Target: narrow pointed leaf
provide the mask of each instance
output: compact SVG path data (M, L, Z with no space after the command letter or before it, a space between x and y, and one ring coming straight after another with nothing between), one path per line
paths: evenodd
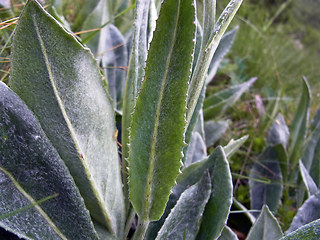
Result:
M291 139L288 151L289 160L290 166L294 166L298 163L298 159L302 157L300 153L303 147L303 144L305 139L308 122L311 100L311 90L306 78L303 79L302 93L298 107L293 121L290 127L291 133Z
M89 51L82 46L76 39L65 31L39 4L31 0L26 6L20 18L13 41L11 77L10 81L12 89L21 97L30 109L34 112L46 134L67 166L77 185L93 218L109 229L113 233L120 233L124 223L124 207L121 186L121 179L116 140L114 136L116 131L115 126L113 108L103 86L98 66Z
M238 238L236 234L226 225L223 230L221 234L218 239L219 240L238 240Z
M227 145L223 147L226 157L229 158L241 147L248 138L249 136L247 135L235 140L231 139Z
M132 48L129 63L127 77L123 99L122 112L123 110L122 123L122 131L121 135L122 143L122 173L124 181L124 193L126 201L126 210L130 204L129 202L128 183L128 171L127 169L128 165L127 161L129 156L129 129L131 126L132 118L132 114L134 110L137 95L141 85L141 82L145 74L144 70L147 53L147 42L148 12L150 0L137 0L136 3L135 14L135 18L133 26L133 35Z
M294 231L302 226L320 218L320 192L316 193L318 194L313 195L304 202L304 203L299 209L291 224L291 225L287 232L289 233L293 231Z
M276 212L282 195L283 186L282 183L282 176L280 164L277 157L276 153L272 147L268 147L264 152L257 162L253 166L250 173L250 177L249 181L250 191L251 209L258 210L262 209L263 205L266 204L272 212ZM256 181L260 179L262 181Z
M212 22L214 22L214 15L210 14L211 9L215 9L215 1L205 1L209 4L205 11L209 10L209 16L204 12L204 21L203 23L204 33L210 33L204 37L197 63L195 68L190 82L190 86L188 91L187 110L187 123L189 123L193 115L195 109L202 89L204 85L210 63L222 37L230 23L240 6L243 0L231 0L228 5L222 13L214 27L212 29Z
M210 196L211 190L211 180L208 171L206 171L201 181L194 185L189 188L184 192L182 194L174 208L171 211L164 224L160 230L156 239L157 240L164 239L162 240L195 239L198 230L200 225L200 221L206 204Z
M315 240L320 238L320 219L317 220L312 222L301 227L295 231L291 233L280 239L281 240L298 240L305 239Z
M257 220L251 229L246 239L247 240L255 240L259 239L264 240L277 240L281 238L283 236L282 231L279 224L277 220L270 211L268 207L265 204L260 215L257 219Z
M309 198L312 195L316 194L319 190L317 186L308 172L304 165L302 161L301 160L299 161L300 171L301 175L304 183L308 191Z
M230 50L235 38L236 34L238 31L239 27L235 27L234 29L224 34L220 41L220 42L215 52L211 62L208 70L208 74L206 82L206 84L209 84L213 79L217 71L220 64L224 57L229 51Z
M161 217L169 197L170 191L179 172L181 153L184 143L186 97L193 53L195 32L195 11L192 0L183 1L169 0L163 3L157 23L157 28L150 46L145 72L145 78L138 97L132 123L130 140L129 173L130 199L139 216L144 219L157 220ZM179 94L175 93L179 88Z
M20 237L28 239L98 239L96 234L88 212L76 186L65 165L43 132L38 121L24 103L4 84L0 82L0 200L0 226L14 233Z
M203 107L204 107L204 117L205 119L212 118L216 118L221 115L239 99L245 91L247 91L251 86L257 79L258 78L252 78L248 81L231 87L227 89L214 94L205 99Z

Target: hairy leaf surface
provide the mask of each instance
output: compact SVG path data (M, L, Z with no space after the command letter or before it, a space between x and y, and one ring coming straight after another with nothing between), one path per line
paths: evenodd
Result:
M123 104L122 109L123 113L122 122L122 160L122 171L124 182L124 194L126 198L129 199L128 186L127 180L128 178L128 173L127 166L128 168L129 144L129 129L131 126L132 118L132 114L134 111L135 104L138 91L141 85L141 82L145 74L144 68L147 55L147 42L148 12L150 0L136 0L135 19L133 29L134 33L131 52L130 57L127 77L123 99ZM128 207L129 203L128 199L126 205Z
M315 240L320 238L320 219L317 220L312 222L301 227L295 231L291 233L280 239L281 240L297 240L306 239Z
M20 237L28 239L98 239L96 234L88 212L76 186L65 165L52 145L43 132L38 121L32 113L17 95L12 92L6 85L0 82L0 200L0 226L14 233ZM36 202L48 198L40 204Z
M230 210L232 203L233 186L232 182L232 178L229 165L226 157L222 147L218 146L212 155L208 158L208 162L212 167L208 169L211 176L211 181L212 186L211 195L209 200L205 208L200 229L196 239L198 240L203 239L208 240L212 239L216 239L221 233L227 221ZM215 161L210 160L214 157Z
M171 211L164 224L160 230L156 239L158 240L163 239L163 240L194 239L199 228L202 215L206 204L210 196L211 190L211 181L210 176L207 169L201 180L196 184L192 186L183 192L174 208Z
M12 54L12 69L10 82L12 88L24 101L40 121L41 126L67 166L77 185L93 218L109 229L113 233L120 233L124 223L124 207L121 186L121 179L115 135L114 113L113 108L103 86L99 69L92 55L73 36L69 34L39 5L34 1L29 1L20 18L13 41Z
M290 232L294 231L302 226L320 218L320 192L317 192L317 194L313 195L307 199L304 203L299 209L296 215L293 220L289 229L288 232Z
M133 116L130 140L129 175L130 199L139 216L145 219L158 220L162 215L172 187L181 167L181 152L184 145L186 96L194 46L195 28L194 22L195 18L195 11L192 0L183 1L169 0L163 3L157 23L157 28L153 36L148 55L144 79Z
M279 239L283 236L282 231L279 224L277 220L270 211L268 207L265 204L260 215L251 229L246 239L249 240L255 240L259 239L264 240L275 240Z

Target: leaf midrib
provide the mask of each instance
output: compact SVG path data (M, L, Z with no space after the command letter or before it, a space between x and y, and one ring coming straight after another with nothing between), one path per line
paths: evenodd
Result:
M43 217L54 231L59 235L62 239L67 240L67 237L65 236L64 235L50 218L41 207L37 204L34 203L38 202L30 196L22 187L10 173L2 167L0 167L0 171L2 171L11 181L20 193L32 204L34 204L34 207L39 214L43 216Z
M160 114L164 92L165 87L168 79L168 77L167 77L170 64L176 40L177 34L178 25L180 14L180 10L181 0L178 0L178 7L177 14L175 20L175 26L168 55L166 63L165 71L161 82L162 82L160 91L159 98L156 110L155 120L152 138L151 149L149 160L150 165L149 165L147 181L145 193L146 198L143 212L142 217L148 219L150 214L150 206L152 199L151 193L154 186L152 179L153 177L153 171L155 166L156 144L158 135L158 131ZM148 216L145 215L149 212Z
M74 130L70 120L65 109L65 107L59 95L51 69L44 42L41 36L38 24L37 23L35 15L33 13L32 18L33 22L39 42L44 59L45 63L48 73L51 85L55 96L59 106L59 108L70 132L71 137L77 152L79 153L79 156L82 156L83 154L80 148L80 146L76 137L75 130ZM89 182L93 192L98 193L94 195L99 205L100 209L104 210L100 212L102 213L102 214L108 224L107 225L109 226L108 230L114 235L114 231L110 225L111 224L110 219L110 218L105 210L105 207L101 204L104 203L101 198L98 190L93 182L94 180L90 175L89 168L83 156L78 158L81 162L83 167L84 167L85 173L88 179L92 179L87 182Z

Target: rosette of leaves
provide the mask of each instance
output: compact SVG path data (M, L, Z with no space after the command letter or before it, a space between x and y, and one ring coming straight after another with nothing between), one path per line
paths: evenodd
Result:
M113 60L101 58L98 63L89 49L62 24L57 12L55 19L35 0L29 0L20 16L13 39L11 57L11 69L9 86L0 83L0 177L1 191L0 226L18 237L26 239L126 239L135 214L139 220L132 239L149 239L149 231L156 236L150 239L217 239L223 230L227 220L232 200L232 180L227 158L243 141L234 141L224 148L218 147L210 156L202 155L183 168L181 161L187 131L193 132L191 121L199 116L199 101L212 58L225 31L241 4L241 0L232 0L216 21L215 14L215 1L206 0L202 2L203 11L197 16L195 0L163 0L152 38L148 31L148 25L155 24L148 17L158 5L156 1L136 0L132 43L125 87L116 85L106 88L106 82L102 75L98 65L109 64ZM113 17L103 15L99 10L108 8L112 10L123 5L113 1L91 1L83 16L78 16L73 28L79 28L100 17L112 21ZM112 34L123 40L115 25L107 32L101 31L96 39L98 43L95 54L99 53ZM117 131L115 121L115 107L122 122L122 149L121 160L118 152ZM156 231L152 230L150 222L160 220ZM195 45L196 32L200 33L197 39L198 49ZM106 73L105 77L113 78L111 74ZM110 98L109 89L114 90ZM107 46L114 46L109 41Z

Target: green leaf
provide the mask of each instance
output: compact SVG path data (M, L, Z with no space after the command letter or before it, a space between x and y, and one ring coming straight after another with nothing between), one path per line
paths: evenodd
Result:
M144 68L147 55L147 32L148 12L150 0L136 0L135 19L133 29L134 33L133 37L132 48L129 63L127 78L125 86L125 90L123 98L123 104L122 109L123 113L122 120L122 131L121 135L122 145L122 173L124 181L124 193L126 201L126 209L128 209L129 204L128 182L127 184L128 174L127 168L128 164L127 160L129 156L129 129L131 126L132 119L132 115L136 102L136 98L141 85L141 82L145 73Z
M203 24L202 23L204 35L199 55L192 77L190 81L190 86L188 91L187 108L187 116L186 114L187 123L190 123L192 117L199 99L202 89L204 85L210 63L222 37L241 4L243 0L231 0L227 6L221 14L219 18L213 28L213 24L215 21L215 1L209 1L209 0L204 3Z
M229 126L229 122L227 121L222 120L220 121L209 121L205 122L204 128L205 132L205 136L206 144L207 147L213 146L222 136L225 133Z
M200 225L200 221L206 204L210 196L211 190L211 178L207 170L200 181L183 192L174 208L171 211L164 224L160 230L156 239L159 240L161 239L166 240L173 239L171 240L182 239L195 239L198 230Z
M228 162L222 147L218 147L213 154L213 156L208 158L209 162L214 156L215 160L207 163L214 165L208 168L212 179L212 189L210 198L205 208L200 229L196 239L206 239L204 240L216 239L220 235L222 230L226 223L230 210L232 203L233 187L231 174Z
M300 172L304 183L308 191L308 196L311 197L309 196L313 195L320 191L319 190L317 186L310 175L309 174L302 161L300 160L299 162Z
M11 77L10 81L12 89L19 95L40 121L41 126L62 159L68 167L93 218L109 229L111 233L121 234L124 223L124 208L120 170L115 135L116 133L113 108L103 86L99 69L92 55L73 36L69 34L37 3L31 0L27 4L20 18L13 41Z
M258 210L262 209L262 208L265 203L269 207L272 212L276 212L282 195L283 186L282 183L282 176L280 164L276 153L273 147L267 147L257 162L253 166L250 172L250 177L249 181L250 191L251 209ZM256 181L260 179L262 181Z
M320 218L320 192L317 192L317 194L313 195L304 202L304 203L299 209L290 226L290 227L287 232L289 233L293 231L294 231L302 226Z
M244 92L248 90L251 86L257 79L258 78L252 78L248 81L228 88L222 91L216 93L208 97L204 100L204 118L207 119L212 118L216 118L221 115L239 99Z
M159 221L153 222L150 223L146 239L150 240L155 238L157 233L160 229L171 210L176 204L182 193L190 187L200 181L203 176L205 170L208 169L210 174L211 178L212 191L215 191L216 197L221 199L217 201L217 204L220 204L220 208L216 215L221 215L221 211L226 210L230 208L230 201L225 199L225 194L232 195L232 184L230 189L230 185L223 182L223 186L226 186L224 193L223 189L217 179L223 181L230 183L231 179L230 173L227 164L223 150L223 148L219 146L214 151L208 158L198 162L192 164L182 170L182 174L179 175L177 179L177 183L172 189L172 194L171 194L164 213ZM223 228L225 222L215 222L219 225L213 227L219 228ZM226 220L222 214L221 216L215 216L222 221ZM211 227L211 223L208 230L210 230L212 226ZM212 185L214 182L216 185Z
M247 240L258 240L256 239L263 240L275 240L280 239L283 235L282 231L279 224L277 220L270 211L268 207L265 204L260 215L255 223L251 229L246 239Z
M230 50L235 38L236 34L238 31L239 27L237 26L232 30L228 32L223 35L211 61L208 71L208 75L207 77L206 84L209 84L213 79L217 71L220 64L224 57L229 51Z
M226 225L223 229L223 230L221 234L218 238L218 240L238 240L238 238L236 234Z
M130 197L132 204L140 217L145 220L158 220L162 215L172 187L179 172L181 155L184 144L186 96L191 67L195 33L195 27L194 23L195 11L192 0L185 1L168 0L163 3L157 23L157 28L150 46L146 65L145 76L133 115L130 139L129 172L129 179ZM179 88L179 94L175 93Z
M244 143L248 138L249 136L247 135L235 140L231 139L227 145L223 147L226 157L229 158L235 153L237 152L237 151Z
M65 165L42 130L38 121L24 103L4 84L0 82L0 195L0 226L22 238L29 239L98 239L88 212L76 186Z
M291 233L280 239L281 240L302 240L300 239L309 240L316 240L320 238L320 219L317 220L312 222L301 227L295 231Z
M311 92L310 87L306 78L303 78L302 94L300 100L298 107L296 111L295 116L292 123L290 127L291 136L290 143L288 149L289 162L291 167L297 166L298 161L302 156L301 154L306 134L310 108L311 100Z

